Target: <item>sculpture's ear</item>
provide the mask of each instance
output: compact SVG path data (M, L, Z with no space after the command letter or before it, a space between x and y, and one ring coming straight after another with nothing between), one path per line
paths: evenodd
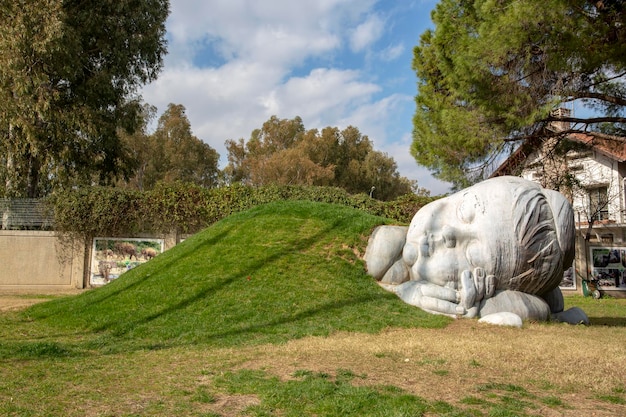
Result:
M552 190L542 190L552 211L559 245L563 255L563 266L565 270L572 265L575 254L575 232L574 215L572 207L568 200L559 192Z

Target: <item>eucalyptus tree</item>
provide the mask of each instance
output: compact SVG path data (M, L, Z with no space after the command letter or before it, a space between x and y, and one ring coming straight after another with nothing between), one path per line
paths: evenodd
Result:
M415 190L417 184L398 174L396 162L386 154L375 150L370 139L352 125L342 129L335 127L326 127L320 131L316 129L306 130L300 118L282 119L272 116L261 128L253 131L250 138L247 142L242 139L226 141L229 165L224 170L227 177L232 183L237 181L254 185L265 185L270 183L304 185L334 186L342 188L351 193L368 193L379 200L389 200Z
M190 123L184 105L171 103L158 119L156 130L152 133L148 133L148 126L156 113L156 108L145 104L143 112L145 122L140 130L131 135L122 134L123 145L132 151L134 162L131 175L126 179L118 182L117 186L125 186L142 191L152 189L159 182L167 183L180 182L193 183L207 188L216 187L220 171L218 167L219 155L216 150L193 134Z
M263 125L260 129L255 129L246 143L242 138L238 141L230 140L226 141L229 165L224 170L229 182L241 182L254 185L280 184L285 185L328 185L332 182L334 175L332 167L323 166L311 159L308 144L311 140L310 133L308 138L300 116L293 119L280 119L273 115Z
M162 58L166 52L165 23L169 10L169 0L0 0L0 178L0 193L6 196L40 196L54 189L82 184L109 183L117 176L127 174L132 166L130 153L123 145L118 134L120 129L131 133L141 125L141 106L137 91L140 86L155 79L162 67Z
M434 28L424 32L414 52L413 66L418 78L418 90L411 151L417 162L431 169L435 175L460 187L482 178L497 158L523 144L532 148L545 143L544 138L582 132L605 139L623 140L626 124L624 113L626 102L626 3L616 0L547 0L539 2L530 0L441 0L432 13ZM572 104L587 109L576 114L554 111Z
M157 152L157 161L160 165L159 169L154 172L157 181L173 182L178 181L195 183L204 187L212 187L217 185L219 169L218 170L219 155L216 150L193 134L191 129L191 125L183 105L170 103L159 119L157 128L152 137L152 145Z

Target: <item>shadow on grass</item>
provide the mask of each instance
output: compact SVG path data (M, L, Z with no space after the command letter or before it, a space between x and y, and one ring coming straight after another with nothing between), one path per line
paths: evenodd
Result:
M344 309L358 305L383 302L388 294L380 294L374 297L370 296L332 302L294 314L275 317L271 320L238 327L227 328L221 331L202 333L194 339L172 338L160 341L126 337L127 333L132 332L133 328L153 318L149 317L138 323L133 323L132 328L115 329L111 332L88 332L71 334L79 341L62 341L54 340L58 335L53 336L0 342L0 361L35 359L57 359L98 354L112 354L145 350L157 350L185 346L202 345L226 347L243 344L254 345L269 343L279 343L308 336L325 336L334 331L351 330L349 323L344 329L337 325L326 326L306 325L317 318L322 323L328 323L327 318ZM301 323L301 327L291 326Z
M128 272L123 276L102 287L93 289L80 295L35 305L24 311L21 315L23 322L36 321L58 321L73 314L77 317L86 317L88 312L103 304L106 308L107 302L112 301L123 294L127 294L135 290L140 290L142 286L151 285L151 281L161 278L156 272L143 272L152 269L154 265L158 265L158 270L173 268L177 264L192 256L195 251L217 244L228 236L232 228L232 226L197 245L190 245L186 248L179 245L177 256L169 256L165 254ZM92 326L87 322L74 319L73 329L66 333L59 333L57 337L86 335L105 331L116 327L117 321L113 311L109 322L102 323L96 326ZM50 338L55 336L46 335L39 338Z

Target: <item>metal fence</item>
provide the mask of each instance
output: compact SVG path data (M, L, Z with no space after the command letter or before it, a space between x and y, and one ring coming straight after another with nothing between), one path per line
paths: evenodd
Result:
M47 230L51 229L53 223L51 214L46 209L45 205L41 199L27 198L12 199L0 198L1 230Z

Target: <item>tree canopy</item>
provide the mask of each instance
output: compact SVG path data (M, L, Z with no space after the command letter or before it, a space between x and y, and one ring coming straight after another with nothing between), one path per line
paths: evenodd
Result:
M145 106L143 114L145 122L142 128L132 135L123 134L123 146L130 150L134 162L132 173L127 181L122 181L129 187L142 191L152 189L159 182L171 183L176 181L192 183L208 188L216 186L218 181L219 171L218 167L219 155L216 150L192 134L190 123L185 113L184 105L170 103L159 119L155 133L147 134L147 125L154 115L155 109L150 106Z
M306 130L300 117L292 119L282 119L272 116L261 128L253 131L249 140L227 140L228 164L224 171L228 181L256 185L280 184L285 185L315 185L340 187L351 193L370 193L374 197L381 200L388 200L413 191L415 183L399 175L395 161L385 153L374 150L371 141L355 127L350 126L342 130L336 127L326 127L320 131L316 129Z
M36 196L45 195L53 189L81 184L110 183L117 176L127 173L130 155L119 139L118 131L133 132L141 124L139 99L135 95L138 87L155 79L162 66L162 58L166 51L165 21L169 11L169 0L3 0L0 4L0 165L0 194L11 197Z
M424 32L414 52L413 66L418 78L418 90L411 153L419 163L431 169L435 176L461 187L480 179L492 168L495 160L523 144L534 146L548 137L583 132L606 139L621 140L626 131L624 112L626 104L626 4L619 0L548 0L540 2L528 0L442 0L431 14L435 27ZM576 102L588 110L576 114L554 111Z

